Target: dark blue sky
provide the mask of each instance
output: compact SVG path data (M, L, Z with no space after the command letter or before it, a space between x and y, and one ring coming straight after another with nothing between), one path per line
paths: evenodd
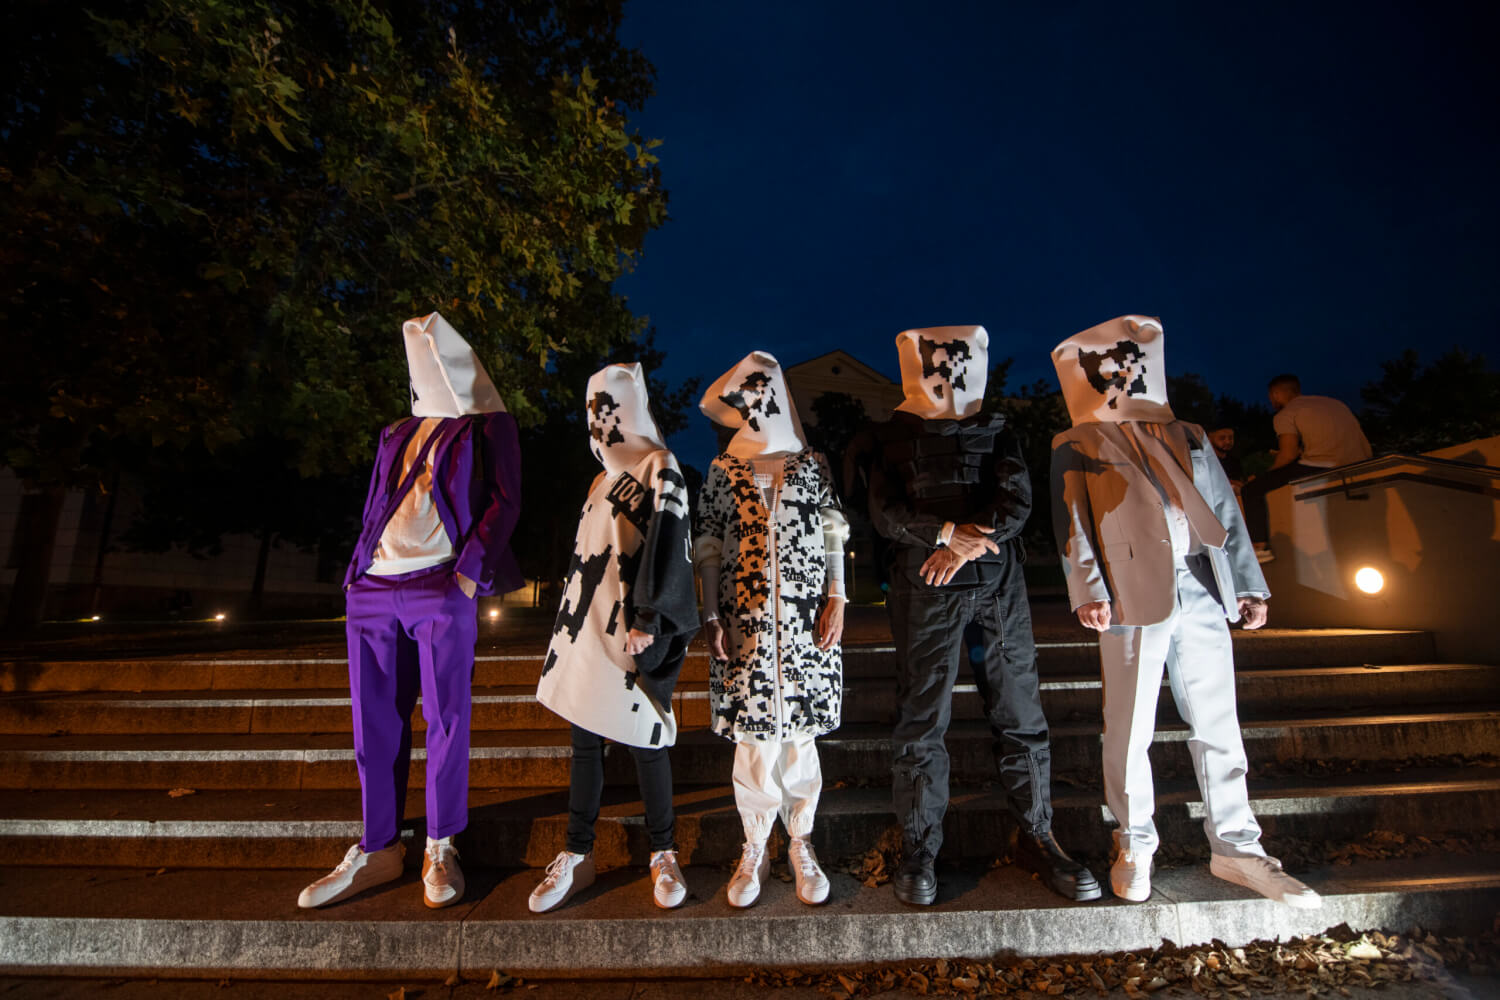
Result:
M1454 345L1494 355L1500 207L1494 4L1205 4L704 2L629 0L623 35L658 67L657 94L634 120L645 136L658 137L672 220L649 237L642 266L621 285L637 312L649 315L668 354L668 377L717 376L751 348L767 348L788 364L840 347L896 377L895 333L910 326L980 323L990 330L992 357L1016 357L1012 385L1052 375L1047 352L1066 335L1127 311L1163 317L1170 370L1204 374L1215 391L1259 401L1271 374L1294 369L1308 389L1358 402L1358 388L1408 345L1430 358Z

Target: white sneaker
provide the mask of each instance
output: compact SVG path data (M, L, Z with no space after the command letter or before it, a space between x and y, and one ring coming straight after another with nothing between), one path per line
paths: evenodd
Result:
M357 843L350 848L341 862L327 875L304 888L297 899L300 908L316 908L344 899L370 888L399 878L403 872L404 846L399 841L377 852L365 853Z
M829 894L830 884L828 878L820 867L809 837L792 837L789 846L788 859L794 875L798 899L807 904L816 905L825 902Z
M1321 897L1311 888L1283 871L1279 859L1263 856L1232 857L1213 855L1210 862L1211 873L1219 878L1248 888L1272 900L1300 909L1316 909L1321 907Z
M769 873L770 859L764 842L754 843L747 841L743 847L742 856L728 886L727 893L728 901L731 906L742 908L752 905L757 899L761 889L761 883Z
M546 877L530 895L528 904L531 911L537 913L546 912L560 905L576 892L593 884L596 873L592 852L582 855L569 852L565 850L558 855L546 870Z
M423 861L422 875L425 905L430 908L443 908L459 901L465 890L464 876L458 863L458 854L450 836L439 839L427 838Z
M650 869L654 885L654 901L657 906L664 909L670 909L678 906L686 899L687 891L684 877L678 863L675 850L665 850L652 853L650 861Z
M1110 871L1111 888L1116 897L1131 902L1144 902L1151 896L1152 855L1148 854L1117 849Z

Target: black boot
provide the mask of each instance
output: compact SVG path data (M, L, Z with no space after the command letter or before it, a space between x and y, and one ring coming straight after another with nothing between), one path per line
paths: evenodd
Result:
M1069 857L1050 832L1037 835L1019 834L1015 857L1016 864L1024 869L1038 873L1052 890L1067 899L1078 901L1096 900L1101 897L1101 887L1090 869Z
M935 857L926 847L908 850L892 881L895 895L902 902L914 905L930 905L935 901L937 890L937 881L935 873Z

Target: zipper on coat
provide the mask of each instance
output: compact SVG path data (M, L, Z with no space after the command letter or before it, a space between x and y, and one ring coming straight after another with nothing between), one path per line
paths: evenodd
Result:
M779 593L780 585L779 549L775 513L775 508L779 507L779 488L773 484L772 500L773 506L768 512L768 534L771 559L772 584L773 636L773 650L776 686L777 740L782 743L786 741L784 691L780 654L782 618Z

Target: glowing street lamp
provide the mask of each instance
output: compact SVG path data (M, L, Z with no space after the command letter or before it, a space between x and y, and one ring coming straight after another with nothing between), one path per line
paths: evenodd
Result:
M1354 579L1356 587L1362 592L1368 595L1376 595L1383 589L1385 582L1383 575L1378 569L1370 566L1361 567L1355 574Z

